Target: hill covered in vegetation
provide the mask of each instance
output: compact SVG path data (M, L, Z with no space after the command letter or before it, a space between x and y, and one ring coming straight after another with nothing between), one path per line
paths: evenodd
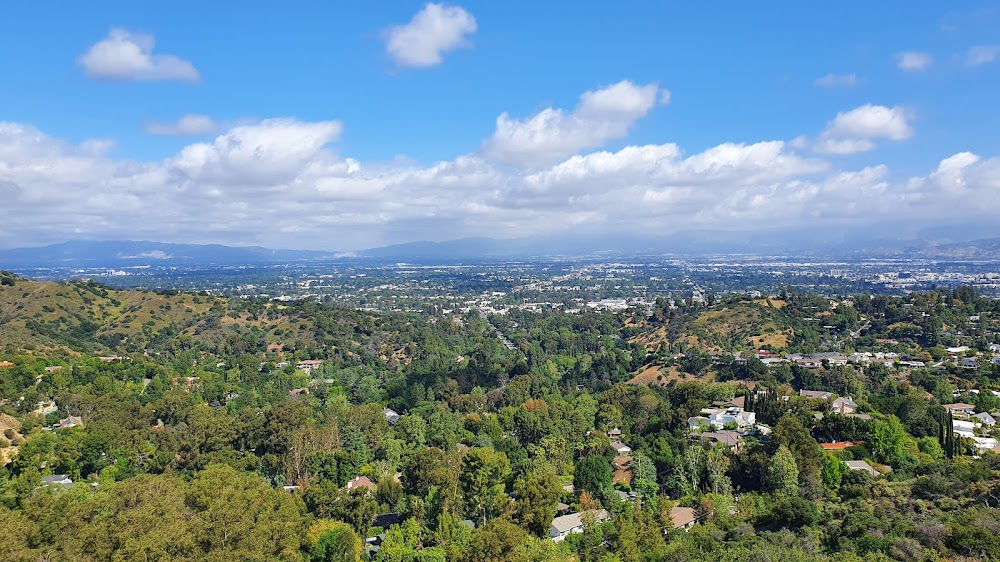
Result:
M0 560L251 560L502 561L971 560L1000 558L1000 463L993 412L1000 410L997 304L964 288L898 297L857 297L833 300L786 291L767 299L729 296L614 312L539 310L483 317L476 310L414 313L357 311L313 300L286 303L169 292L116 291L93 283L42 283L0 274ZM665 376L642 381L636 375L652 370Z

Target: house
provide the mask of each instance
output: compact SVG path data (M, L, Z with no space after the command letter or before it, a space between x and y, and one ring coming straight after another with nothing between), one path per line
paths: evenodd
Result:
M296 366L297 369L304 371L309 374L318 369L322 366L324 360L304 360L299 362Z
M386 407L383 411L383 414L387 421L390 425L394 425L400 418L400 414L390 408Z
M57 365L55 366L47 366L43 369L47 373L52 373L57 372L63 369L63 366Z
M0 361L0 368L14 367L14 363L9 361Z
M754 412L746 412L742 408L734 407L723 409L703 409L702 413L708 414L708 421L711 426L718 430L722 430L728 424L734 424L739 428L744 428L753 426L756 420Z
M638 492L632 491L627 492L622 490L616 490L615 492L619 499L619 500L624 502L636 500L639 496Z
M696 434L692 434L691 437L693 439L715 443L721 443L727 446L730 450L734 451L738 450L742 436L739 432L732 430L723 430L716 432L707 432Z
M296 485L286 485L282 486L283 491L289 494L293 494L301 489L300 486Z
M67 418L60 420L58 424L59 428L83 427L83 421L81 417L77 416L68 416Z
M830 406L830 411L839 413L843 415L856 413L858 409L858 405L853 401L851 397L839 397L833 401Z
M305 388L301 388L293 389L289 391L289 396L295 398L293 397L298 397L304 394L309 394L309 389L304 387Z
M614 427L608 431L608 435L609 439L614 440L619 440L622 436L622 432L620 428Z
M801 390L799 392L799 396L814 399L828 400L833 397L833 393L825 391Z
M374 490L376 487L374 483L368 478L364 476L360 476L351 480L346 484L345 489L349 491L356 489L361 489Z
M973 415L972 417L980 420L983 426L991 427L995 425L996 421L994 417L988 413L983 412Z
M611 447L620 455L631 454L632 450L629 446L620 441L611 442Z
M962 403L945 404L944 406L945 410L953 416L958 416L967 417L973 415L975 412L975 406L970 404Z
M846 449L850 447L863 445L865 443L862 441L853 442L851 441L842 441L844 442L824 443L820 443L820 447L824 450L829 451L837 451Z
M65 474L54 474L56 475L47 476L42 478L42 484L45 486L67 489L72 487L73 481Z
M671 507L670 516L673 529L682 529L687 530L694 526L697 521L697 512L693 508L676 506L672 508Z
M875 468L870 465L870 464L863 460L850 460L844 462L850 470L857 471L861 471L866 472L874 476L879 475Z
M31 412L34 414L39 414L44 416L58 411L58 407L54 400L50 400L37 402L36 409Z
M550 538L555 542L560 542L566 538L570 534L582 532L584 525L584 519L585 513L575 513L554 518L550 527ZM593 518L594 522L603 522L609 519L608 511L602 510L588 512Z
M961 367L964 369L973 370L978 367L978 363L976 357L967 357L962 359Z

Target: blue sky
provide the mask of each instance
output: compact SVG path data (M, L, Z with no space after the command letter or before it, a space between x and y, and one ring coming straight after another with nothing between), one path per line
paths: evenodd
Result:
M79 238L126 238L343 249L420 239L561 234L585 227L589 232L667 234L673 230L863 225L877 223L897 228L900 210L928 225L963 219L988 223L1000 204L996 176L1000 137L1000 2L726 3L710 8L690 2L576 3L479 2L251 3L40 2L10 4L0 25L0 195L14 221L0 226L0 246L21 246ZM767 211L777 205L796 212L776 223Z

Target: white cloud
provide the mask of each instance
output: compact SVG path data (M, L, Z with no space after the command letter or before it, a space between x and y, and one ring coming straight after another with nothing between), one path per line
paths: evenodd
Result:
M157 135L196 136L208 135L214 133L216 129L216 125L210 116L194 114L183 115L176 123L167 124L155 122L150 122L145 125L145 131L150 134Z
M827 133L834 136L842 137L886 138L894 140L903 140L911 137L914 133L907 121L908 117L905 109L899 106L890 108L885 106L868 104L846 112L839 113L828 126Z
M839 87L848 88L855 86L858 81L857 76L854 74L837 75L837 74L830 73L814 81L815 86L830 88L835 88Z
M435 3L428 3L408 24L391 27L387 32L386 51L396 64L403 67L427 67L441 64L445 53L470 45L469 38L477 29L476 19L461 7Z
M172 80L194 82L199 81L199 75L193 64L174 55L153 54L155 43L152 35L133 33L120 28L113 28L108 36L90 47L78 60L88 76L92 78L129 81L163 81Z
M899 106L890 108L885 106L868 104L846 112L839 113L828 125L813 148L816 152L832 154L847 154L872 150L877 146L871 139L888 139L898 141L912 137L913 130L908 121L910 117L906 109Z
M821 138L813 148L815 152L826 154L838 154L838 155L869 151L875 149L877 145L871 140L862 138L848 139Z
M661 235L680 229L832 228L864 222L883 223L903 217L912 224L939 224L959 214L966 220L990 221L1000 210L1000 160L963 152L926 166L927 174L896 180L884 164L857 169L835 168L830 161L798 153L799 142L723 143L689 155L674 143L631 145L611 151L575 152L541 165L521 166L495 162L487 153L472 153L428 165L402 160L385 163L359 161L339 154L335 145L343 130L339 121L306 122L293 119L271 119L230 128L209 141L192 143L163 160L137 161L110 156L103 140L68 143L24 124L0 123L0 192L6 205L0 246L23 246L80 238L143 238L184 242L254 243L275 247L309 247L347 250L412 240L478 236L511 237L556 235L584 231L592 235ZM866 106L836 116L822 142L849 144L908 137L913 131L893 118L897 109ZM660 98L658 92L636 95L644 86L619 86L582 95L578 108L560 119L632 120Z
M992 62L1000 56L1000 46L990 45L986 46L977 46L970 48L966 54L965 59L966 65L974 67Z
M929 54L915 51L907 51L896 54L896 59L898 68L904 71L911 72L916 72L923 71L931 65L933 60Z
M634 122L645 115L657 102L659 89L656 84L638 85L626 80L602 89L585 92L573 112L568 113L561 109L548 108L525 120L514 119L504 112L497 118L496 129L492 136L484 142L483 151L489 158L524 166L539 166L549 164L574 154L582 149L598 147L610 140L625 137Z

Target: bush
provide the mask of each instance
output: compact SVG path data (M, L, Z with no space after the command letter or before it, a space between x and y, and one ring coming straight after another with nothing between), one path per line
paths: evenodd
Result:
M10 446L10 442L6 439L4 438L0 438L0 449L9 447Z
M793 529L811 525L819 521L820 515L818 507L813 501L800 497L791 497L778 502L775 506L772 512L772 521L782 526Z

